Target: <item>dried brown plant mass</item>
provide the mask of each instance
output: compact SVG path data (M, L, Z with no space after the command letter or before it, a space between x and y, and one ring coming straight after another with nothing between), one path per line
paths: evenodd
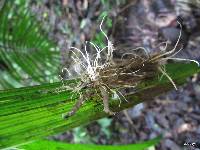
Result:
M113 53L116 49L105 33L101 28L104 18L103 19L100 25L100 29L103 34L107 40L107 45L102 50L98 46L91 42L87 42L94 47L96 51L96 56L93 60L87 52L87 46L84 47L85 54L79 49L72 47L73 50L77 51L81 55L83 59L80 59L74 51L72 51L74 55L73 59L75 63L79 64L82 71L78 72L76 67L75 71L80 75L81 81L77 87L73 87L65 86L69 89L75 89L74 92L78 92L80 94L80 98L73 107L71 111L63 115L64 118L67 118L75 114L79 109L86 99L97 94L102 98L103 103L104 107L104 111L110 115L116 114L110 110L109 103L109 96L111 93L116 94L121 102L121 98L126 100L125 96L121 93L119 89L130 87L136 87L140 82L145 80L154 78L159 71L168 78L173 85L175 89L177 89L176 85L169 75L165 72L164 67L168 59L180 61L193 61L199 64L194 60L183 59L177 58L173 58L181 49L177 50L177 46L180 40L181 36L181 31L178 39L173 49L166 51L161 51L154 54L150 54L142 47L137 48L132 50L132 53L123 54L121 59L113 59ZM83 88L89 89L93 88L95 92L90 91L82 93ZM102 52L106 52L106 57L104 60L101 56ZM61 71L66 70L70 75L70 72L66 67ZM166 46L167 48L167 41Z

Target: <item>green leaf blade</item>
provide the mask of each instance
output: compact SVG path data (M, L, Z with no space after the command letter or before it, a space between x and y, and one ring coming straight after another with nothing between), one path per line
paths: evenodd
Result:
M76 98L71 99L71 91L65 91L56 93L56 88L62 87L62 83L53 83L51 84L46 84L37 86L6 90L4 91L0 91L0 148L3 148L23 143L45 137L49 135L56 134L71 129L71 128L86 124L93 121L104 117L108 115L103 111L102 101L97 98L96 100L90 99L85 103L75 115L65 119L62 118L62 114L70 111L73 106L78 99ZM149 100L154 97L161 94L173 89L173 87L166 77L160 81L156 76L155 79L150 81L145 81L138 86L138 90L135 94L127 95L128 102L123 102L120 107L118 107L119 101L115 100L110 100L111 109L114 111L120 111L142 102ZM175 63L166 65L167 72L176 83L178 85L183 84L186 80L186 78L200 71L196 64L192 63L188 64ZM66 83L75 82L75 80L70 80Z

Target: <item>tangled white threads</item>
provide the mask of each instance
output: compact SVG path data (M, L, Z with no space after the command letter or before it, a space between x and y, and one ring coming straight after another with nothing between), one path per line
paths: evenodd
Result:
M102 29L102 25L104 21L105 17L106 16L104 16L100 24L100 29L101 33L106 37L107 43L105 47L101 48L100 48L92 42L86 41L85 44L84 49L84 53L79 49L75 47L71 47L70 50L73 54L72 59L76 65L75 64L74 70L79 76L81 80L81 83L72 90L72 92L76 93L77 91L80 96L80 98L72 109L72 111L63 116L64 118L65 116L74 114L77 110L84 102L84 98L86 98L87 93L84 93L84 95L82 95L81 89L90 84L94 87L97 94L99 93L96 91L100 91L101 95L103 98L104 107L104 111L111 114L115 114L109 110L109 106L108 101L109 98L107 90L108 90L113 93L117 93L113 90L107 85L101 82L100 75L100 71L101 71L105 68L111 66L113 61L113 54L114 48L112 43L109 39L105 32ZM89 54L87 50L87 45L90 44L96 51L95 58L92 58ZM66 68L65 67L62 71L62 72L67 71L68 75L69 75L73 74ZM67 90L71 90L72 88L68 86L65 86L63 82L63 88L66 88ZM77 65L81 67L79 71L76 67ZM103 59L103 55L107 57ZM76 54L80 54L80 57Z
M162 51L162 53L154 56L149 55L146 49L142 47L139 47L132 50L135 51L141 49L145 54L145 59L136 52L132 53L126 53L122 55L121 59L121 63L126 60L123 59L125 55L131 55L135 56L128 60L129 64L125 65L120 68L114 63L113 58L113 51L115 50L113 45L106 34L102 29L102 25L104 21L105 15L100 24L100 31L105 37L107 41L107 45L105 47L101 48L97 45L91 42L87 41L83 49L84 53L79 49L75 47L71 47L70 50L73 54L72 59L75 63L74 67L74 71L80 76L81 82L77 86L73 87L68 86L63 84L63 89L70 90L75 93L77 92L80 96L80 98L69 113L63 115L65 118L74 114L80 107L84 102L87 96L82 95L81 90L87 86L95 89L97 95L99 91L103 101L104 107L104 111L111 115L115 113L109 110L109 93L112 93L118 97L120 102L119 107L121 103L121 96L126 102L127 100L123 94L118 90L115 89L118 87L124 87L122 88L131 87L135 87L141 79L141 77L146 75L136 73L140 72L145 66L145 64L155 64L155 66L163 75L167 77L177 91L176 85L170 76L166 72L163 68L166 61L170 59L181 61L182 60L187 61L191 61L197 63L199 67L199 62L194 60L177 58L172 58L183 49L181 47L177 52L176 50L181 37L182 25L178 22L181 28L179 36L177 41L174 47L170 51L166 51L167 46L167 42L165 42L165 49L164 47L165 52ZM122 81L116 82L119 84L116 88L109 84L106 80L111 80L115 77L121 77L125 75L133 77L138 77L138 81L136 81L127 85L125 84L121 84L121 82L125 82L126 78ZM96 53L94 59L90 56L87 50L87 44L89 44L95 49ZM141 64L134 69L127 70L127 68L134 66L134 62L141 60ZM66 71L70 77L73 74L66 68L62 68L62 72ZM106 54L106 58L103 58L103 54L107 53ZM60 75L62 81L64 80ZM87 92L83 94L88 95ZM77 53L81 55L79 57ZM103 78L107 78L104 81ZM108 72L110 74L105 74ZM136 68L139 67L139 69Z
M78 64L83 68L82 70L83 74L86 74L90 79L90 81L97 81L99 77L99 70L111 65L112 60L113 58L113 54L114 48L112 43L108 38L104 31L102 29L102 25L104 21L105 17L106 16L104 16L101 22L100 27L101 32L103 33L106 38L107 42L107 44L104 48L100 49L98 46L91 42L87 41L86 42L84 49L85 54L79 49L75 47L71 47L70 49L72 49L71 51L74 55L77 58L75 58L72 56L73 61L77 64ZM93 46L96 51L96 56L94 60L93 61L87 51L87 45L88 43ZM107 50L106 57L107 55L106 61L102 61L103 59L101 55L106 50ZM76 53L73 51L76 51L81 54L82 59L78 57ZM66 71L70 74L72 74L68 71L70 70ZM81 75L80 73L79 75Z

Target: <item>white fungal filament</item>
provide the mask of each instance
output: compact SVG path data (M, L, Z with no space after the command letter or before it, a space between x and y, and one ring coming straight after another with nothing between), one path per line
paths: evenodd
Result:
M85 55L79 48L73 47L70 48L73 54L74 54L76 58L72 57L73 61L76 63L80 64L83 68L83 74L86 74L90 79L90 81L97 81L99 78L99 70L100 70L110 65L111 62L113 58L113 50L114 50L112 42L108 39L108 37L104 31L102 29L102 25L104 21L105 17L105 15L102 20L100 25L100 29L102 33L105 37L107 41L107 45L101 49L96 45L92 42L90 42L86 41L84 48ZM87 43L88 43L92 46L93 46L96 51L96 56L94 60L90 57L87 51ZM106 61L103 62L102 59L103 61L102 55L101 57L103 50L104 52L107 49L106 57L107 55ZM72 50L74 50L81 54L82 59L78 57L76 53L73 51Z
M162 76L166 76L176 90L178 89L175 83L172 79L162 67L164 67L166 60L189 61L195 62L199 67L199 62L194 60L178 58L172 58L177 54L183 49L181 47L177 52L177 48L181 38L182 27L180 23L178 22L181 28L180 33L174 47L171 50L167 51L168 41L160 44L165 44L165 46L161 53L157 55L149 55L148 51L143 47L139 47L135 49L132 49L132 52L123 54L121 57L121 62L120 67L116 65L113 60L113 51L115 50L113 45L106 34L102 29L102 25L104 21L105 17L104 15L99 27L101 32L104 36L107 43L105 47L101 48L97 45L92 42L86 41L84 46L83 51L75 47L71 47L70 50L73 54L72 59L75 64L73 68L76 74L80 76L81 82L76 87L72 87L64 85L63 79L60 75L64 88L68 90L72 90L74 93L78 92L80 96L80 99L73 108L69 114L74 114L85 100L84 94L81 93L81 90L86 87L94 88L96 94L103 98L104 111L109 114L115 114L109 108L109 93L112 93L118 97L120 102L119 107L121 103L121 98L128 102L126 98L117 88L125 88L136 87L140 81L145 79L146 75L152 70L148 71L142 69L149 65L153 67L153 71L156 70L160 71L162 74ZM96 52L93 59L90 55L87 50L87 44L91 45L95 50ZM125 59L124 58L125 55L133 55L132 59L128 59L128 63L124 63ZM66 68L62 68L62 74L65 70L70 77L73 74ZM140 50L140 49L145 53L144 57L135 51ZM126 85L128 80L127 81L128 76L130 79L134 78L133 82ZM108 81L113 79L114 77L114 82L120 85L116 85L112 86L112 83ZM106 58L102 57L106 54ZM103 78L107 78L104 81ZM119 76L123 79L118 78ZM98 94L100 92L101 96Z

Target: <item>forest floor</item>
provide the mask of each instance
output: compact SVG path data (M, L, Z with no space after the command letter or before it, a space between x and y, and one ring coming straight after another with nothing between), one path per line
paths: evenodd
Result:
M111 117L100 121L94 122L88 125L54 136L53 139L66 142L96 143L97 144L119 144L136 143L140 141L148 140L156 137L162 133L164 137L155 149L162 150L177 150L190 147L184 146L184 143L191 142L196 142L200 141L200 75L193 75L184 86L179 87L177 91L173 90L160 96L149 102L140 104L128 110L128 113L133 123L133 124L130 123L122 112L119 113ZM45 29L50 32L49 33L50 38L54 40L59 46L63 54L63 59L62 57L63 64L68 64L70 60L66 50L72 45L80 48L84 41L95 38L95 34L98 29L99 22L98 18L104 11L108 11L112 14L115 14L118 9L118 3L112 5L108 2L98 0L95 0L92 5L88 5L88 0L78 1L77 2L65 0L61 1L45 0L39 1L32 1L31 4L32 11L37 14L38 19L43 21Z

